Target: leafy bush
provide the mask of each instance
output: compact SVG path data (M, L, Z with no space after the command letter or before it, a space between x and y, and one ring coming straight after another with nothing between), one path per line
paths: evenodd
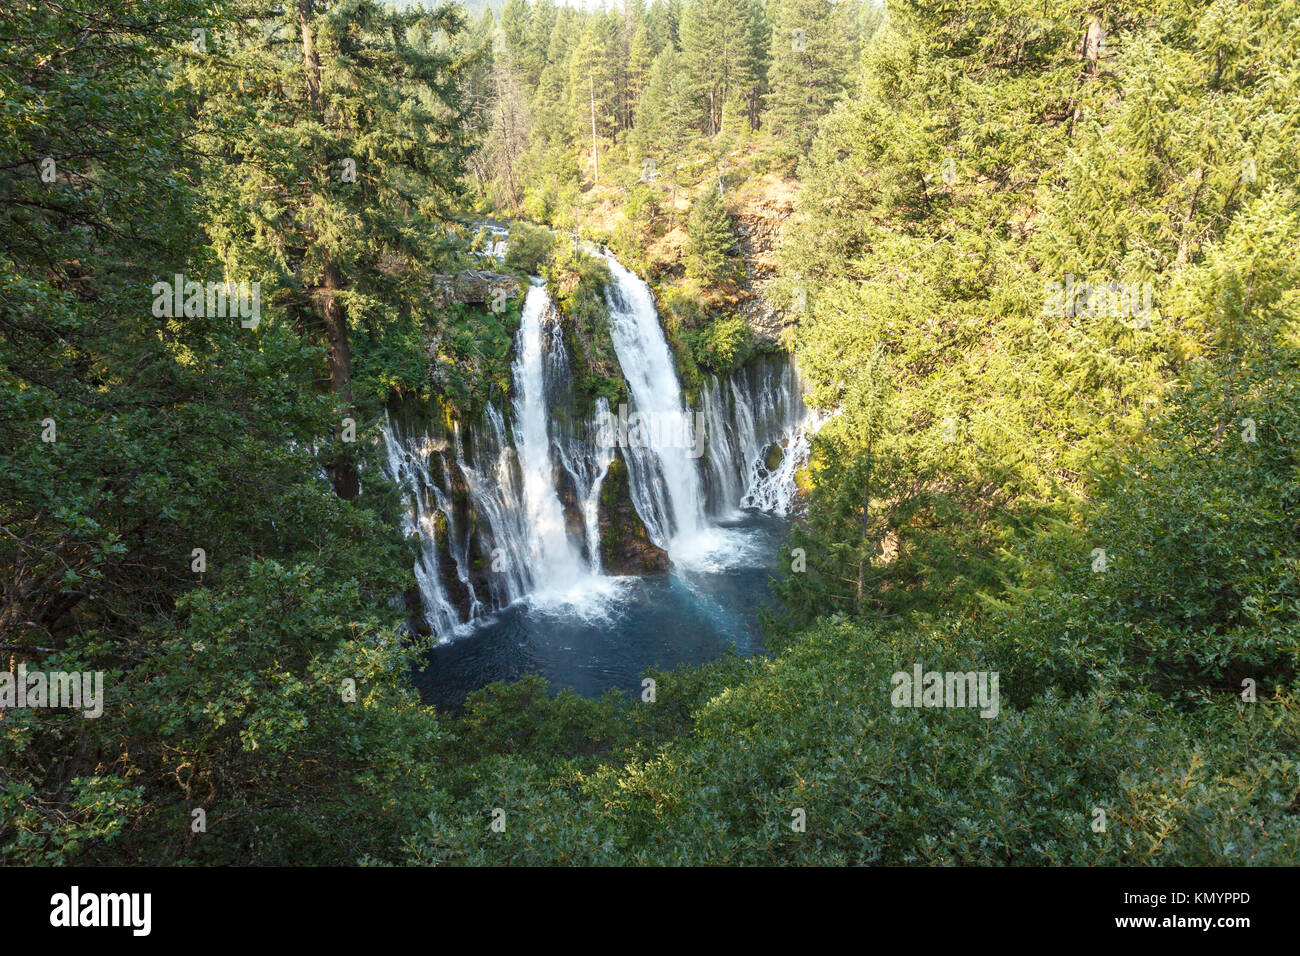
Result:
M508 238L504 262L506 266L531 275L539 274L548 260L555 242L552 232L547 228L523 222L516 222L511 225Z
M1297 789L1292 755L1300 734L1300 711L1294 693L1244 709L1228 700L1207 707L1192 720L1152 694L1099 687L1094 693L1066 697L1054 692L1022 707L1015 687L1003 684L1000 714L987 720L971 709L901 709L891 705L891 675L918 662L934 670L999 669L975 627L954 624L921 632L910 628L868 629L846 623L826 623L800 637L778 660L744 663L707 697L692 700L690 733L588 771L570 763L544 769L515 750L475 763L472 788L460 802L444 802L412 844L413 861L513 864L1001 864L1282 863L1300 860L1300 817L1290 811ZM505 833L488 831L488 812L503 808L509 821ZM791 827L797 808L806 814L806 832ZM633 702L633 713L649 715L659 706ZM1093 827L1103 810L1105 831Z
M687 333L685 337L694 361L700 368L719 376L728 374L754 354L752 330L741 316L718 318L704 328Z

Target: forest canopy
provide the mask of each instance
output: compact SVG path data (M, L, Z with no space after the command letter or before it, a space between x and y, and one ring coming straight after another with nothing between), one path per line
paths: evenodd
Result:
M1300 861L1300 256L1300 1L914 3L909 0L630 0L598 10L541 0L453 4L159 0L22 0L0 16L0 656L6 669L103 672L108 701L100 717L0 704L0 860L18 864L1294 864ZM604 243L649 281L687 394L768 350L792 353L823 425L800 483L807 505L781 549L764 655L654 671L654 703L613 692L592 700L533 677L476 690L458 713L422 704L411 681L426 642L402 626L416 558L378 435L392 396L417 394L460 423L504 396L521 303L438 305L428 278L479 268L474 222L487 215L512 223L504 273L555 287L587 397L620 398L603 309L607 272L578 242ZM895 674L997 674L998 712L891 704ZM257 319L184 306L155 315L153 286L177 276L207 291L258 282Z

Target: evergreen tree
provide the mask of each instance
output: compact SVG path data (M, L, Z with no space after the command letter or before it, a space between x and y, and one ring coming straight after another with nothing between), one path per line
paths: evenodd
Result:
M530 8L528 0L506 0L499 21L499 40L497 54L504 62L504 67L517 76L524 77L530 60L530 48L532 35Z
M598 169L600 144L612 137L619 126L618 48L614 23L610 17L598 15L590 19L569 59L569 136L571 142L582 144L581 148L592 153L592 173Z
M837 5L827 0L776 0L772 26L765 122L775 133L787 139L798 153L807 147L819 122L826 116L845 91L852 24L845 23Z
M657 57L665 49L670 46L680 51L679 25L681 13L682 0L651 0L646 15L653 56Z
M639 159L652 161L653 178L667 176L673 188L674 201L678 182L678 163L682 153L691 138L697 114L693 86L683 72L680 55L669 46L654 61L639 104L632 138L634 151Z
M734 268L729 253L736 242L720 189L713 184L693 203L688 220L688 242L686 260L686 274L701 284L731 278Z
M574 95L570 65L571 56L583 35L581 18L577 11L565 5L558 11L547 47L546 65L541 73L533 104L534 126L541 141L549 150L571 141L570 105Z
M311 41L305 61L296 8L270 23L243 6L170 0L70 0L0 7L0 34L10 39L0 71L4 102L0 138L15 161L0 168L0 511L0 631L5 659L35 670L104 671L104 708L97 720L62 711L6 707L0 726L0 858L18 863L342 863L389 851L418 810L412 785L427 793L437 722L393 676L408 666L394 636L399 616L390 599L410 586L411 554L393 534L397 513L369 441L357 440L369 468L364 499L332 494L316 450L339 425L339 405L318 387L325 375L319 313L311 300L333 245L322 237L346 218L325 180L329 130L352 129L351 148L364 177L369 133L386 141L410 136L410 104L372 93L374 84L403 82L402 96L420 97L385 45L414 23L355 5L338 21L303 10ZM450 154L445 179L410 179L395 161L383 170L411 204L387 222L359 222L384 232L417 215L418 187L446 191L459 173ZM221 838L207 841L189 828L196 807L221 826ZM199 289L178 313L169 295L176 273ZM240 315L217 297L227 280L246 283ZM355 707L338 705L345 677L363 689ZM313 51L340 72L315 86ZM287 224L296 217L315 228L314 251ZM388 291L355 272L349 294ZM379 151L416 150L430 140L411 135L408 146L373 144ZM329 96L330 116L308 110L308 96ZM316 259L292 279L288 270L311 251ZM425 90L429 106L455 107ZM300 203L315 190L319 209ZM349 299L349 320L365 314Z
M269 42L260 7L244 10L239 30L220 55L196 61L193 77L210 111L227 125L211 130L213 153L245 157L243 166L215 162L210 174L230 195L221 199L241 214L224 221L216 242L264 268L282 272L285 291L304 322L321 328L328 345L329 382L339 402L339 418L354 416L352 328L383 319L367 312L374 290L367 287L382 257L424 257L442 241L433 223L449 213L469 149L454 52L436 49L434 31L454 37L464 26L458 13L447 7L436 14L396 13L374 2L336 4L305 0L284 14L279 29L298 38L298 46ZM340 496L355 497L359 486L351 448L338 444L332 466ZM266 76L275 85L248 88L247 75ZM428 227L415 230L401 223L417 213Z
M623 23L624 81L622 90L623 114L622 119L624 129L631 129L640 95L645 86L654 54L652 50L643 0L628 4Z
M748 0L687 0L682 9L680 32L683 65L696 85L704 114L704 130L711 135L720 131L725 103L731 94L738 93L746 99L756 94L762 72L762 52L755 44L759 37L756 25L756 5Z
M540 82L542 74L550 60L551 53L550 48L551 38L558 16L554 0L535 0L530 9L528 34L525 46L526 54L520 67L529 94L534 96Z

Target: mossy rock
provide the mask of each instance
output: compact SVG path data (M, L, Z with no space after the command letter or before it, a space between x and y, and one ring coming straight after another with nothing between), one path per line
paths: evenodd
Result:
M768 473L775 472L780 466L785 454L784 449L779 442L774 442L768 449L764 458L764 467Z
M611 463L600 491L600 547L602 566L605 573L616 575L648 574L667 571L669 563L667 553L653 543L631 500L626 466L620 450Z

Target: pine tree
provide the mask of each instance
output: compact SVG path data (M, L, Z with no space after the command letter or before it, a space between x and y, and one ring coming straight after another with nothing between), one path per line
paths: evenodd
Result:
M693 85L684 74L680 56L674 48L668 46L654 61L638 107L636 120L631 139L635 158L653 164L648 168L655 181L666 176L673 190L673 209L678 183L678 164L681 154L692 137L698 116Z
M756 5L748 0L687 0L682 11L680 34L684 67L697 87L704 115L704 130L712 136L721 128L724 107L729 96L737 92L747 99L758 88L763 68L762 52L756 45L759 35L756 30Z
M710 185L691 207L687 228L688 238L686 261L686 275L700 283L711 282L731 277L734 268L728 253L735 244L735 240L720 189L715 185Z
M652 54L656 57L668 47L680 50L679 26L682 0L652 0L647 12L648 30L652 45Z
M519 66L526 89L531 96L535 94L541 79L541 75L549 62L551 37L557 18L557 10L554 0L537 0L531 5L527 41L524 45L525 54Z
M546 47L546 64L540 75L533 101L534 128L538 141L550 150L570 141L570 106L573 96L571 85L570 59L582 36L582 22L578 12L567 5L558 9Z
M616 42L616 29L612 18L598 14L590 19L569 61L568 89L570 94L568 134L571 142L584 144L585 149L593 152L592 170L598 170L600 144L610 139L619 127L618 48Z
M416 813L401 781L422 772L437 727L408 690L382 677L408 665L385 652L402 614L388 606L411 582L410 554L392 534L400 524L365 429L378 408L358 410L357 443L369 469L365 496L346 500L322 478L320 446L340 422L323 363L324 264L332 257L344 268L350 332L383 310L358 302L371 294L397 314L412 296L389 293L368 251L426 223L459 174L456 143L419 128L419 99L458 127L457 70L425 47L402 49L410 22L371 5L341 4L334 18L291 5L267 21L268 5L181 0L63 0L2 4L0 242L0 638L7 667L104 669L129 696L112 693L97 720L61 711L5 710L0 740L0 857L7 863L343 863L387 850L399 836L387 815ZM168 823L195 786L226 837L208 842ZM364 685L376 708L338 708L303 687L336 687L345 675ZM376 218L347 205L338 178L344 156L358 160L358 183ZM201 290L180 313L158 297L178 273ZM244 314L214 296L228 281L245 283ZM414 62L438 66L446 86L417 83ZM371 188L366 160L377 161L392 187ZM312 794L286 819L285 793ZM259 689L238 702L227 693L233 684ZM415 173L441 146L433 176ZM328 100L325 111L309 110L308 95Z
M215 235L218 244L266 267L283 269L296 312L325 333L330 385L338 401L340 418L353 413L352 328L363 316L349 313L349 302L361 309L381 257L422 257L442 241L437 223L459 193L469 147L459 52L440 45L464 29L459 13L447 7L432 16L421 11L400 14L374 2L342 3L302 0L284 12L280 30L297 38L297 44L269 43L262 11L250 11L224 55L195 60L192 77L210 113L238 131L232 140L213 129L212 156L239 155L244 163L213 162L209 172L225 193L224 201L240 212ZM339 442L332 465L340 497L355 497L359 487L352 445ZM424 228L398 225L417 215ZM251 87L245 76L266 77ZM227 63L238 65L241 74L232 75Z
M829 112L845 91L850 57L850 24L845 24L836 5L826 0L776 0L772 31L765 122L774 132L788 140L797 152L802 152L810 142L818 124Z
M643 2L629 4L624 24L625 60L625 81L623 90L624 116L624 128L631 128L634 122L637 105L648 78L649 72L653 59L653 54Z
M506 0L499 19L499 38L496 53L503 61L505 67L517 76L523 76L530 58L529 51L531 40L531 20L528 0Z

